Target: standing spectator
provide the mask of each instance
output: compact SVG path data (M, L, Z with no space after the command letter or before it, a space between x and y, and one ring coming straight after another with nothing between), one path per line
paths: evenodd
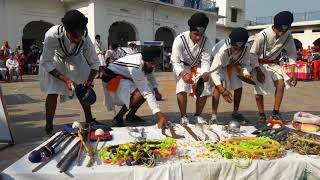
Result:
M98 78L100 78L100 74L102 71L104 66L106 66L105 53L105 49L102 42L101 43L100 37L101 39L100 35L96 35L95 37L95 41L94 46L95 44L95 50L97 55L100 62L100 66L99 71Z
M107 64L111 62L113 62L113 61L118 59L117 57L117 53L116 53L118 46L117 44L111 44L111 45L106 53L105 57L106 61Z
M1 78L2 80L6 80L7 70L6 66L5 65L4 61L0 60L0 72Z
M9 72L9 80L12 80L13 75L16 75L17 79L18 79L20 73L19 70L19 65L18 61L14 58L14 53L11 53L9 58L6 62L6 67L8 68Z
M15 50L16 57L17 56L20 58L24 52L21 48L21 47L19 44Z
M134 43L130 43L129 46L130 49L129 50L128 54L134 54L138 52L137 47L138 46Z
M30 53L29 51L27 61L28 70L28 74L36 74L37 72L37 61L39 61L40 57L41 51L40 47L37 44L35 40L32 45L30 47Z
M116 59L119 59L127 55L127 53L121 48L121 44L118 44L118 46L116 50Z

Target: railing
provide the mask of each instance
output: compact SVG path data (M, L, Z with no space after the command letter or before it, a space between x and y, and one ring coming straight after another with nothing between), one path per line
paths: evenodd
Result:
M295 13L293 13L294 17L294 22L311 21L316 20L320 20L320 11L313 11L313 12ZM273 16L267 16L265 17L256 17L255 20L251 21L253 20L247 22L247 25L260 25L269 24L273 24Z
M215 2L214 2L210 0L152 0L155 1L172 4L178 6L182 7L186 7L190 8L197 9L205 11L214 12L218 14L219 8L217 7L216 6Z

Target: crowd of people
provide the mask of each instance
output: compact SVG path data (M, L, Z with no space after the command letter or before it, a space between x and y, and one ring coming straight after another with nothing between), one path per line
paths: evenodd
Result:
M287 10L277 14L274 18L274 25L265 29L259 33L251 46L248 42L249 35L247 30L243 28L236 28L224 39L212 46L205 32L210 19L203 13L195 13L188 21L189 29L177 36L174 41L170 58L176 82L177 103L181 114L181 124L188 125L190 117L187 116L187 104L188 94L196 98L196 110L194 116L197 123L219 123L223 122L218 118L218 107L220 95L228 104L233 102L234 110L231 117L245 124L247 120L239 110L242 92L242 80L253 81L258 113L258 123L265 124L267 119L264 109L264 95L274 93L275 100L272 113L270 117L277 120L282 120L280 108L285 88L296 86L297 82L294 69L297 57L294 41L289 29L293 21L293 14ZM103 46L99 35L95 36L95 43L88 37L87 26L88 19L80 12L76 10L69 10L62 19L62 25L53 26L46 34L44 41L44 46L39 69L41 90L46 94L46 124L45 129L48 135L53 134L53 121L57 104L58 95L70 96L70 91L76 89L76 93L85 115L86 123L95 124L102 124L92 117L91 106L96 96L92 92L93 80L100 71L104 96L104 103L107 109L114 112L115 116L113 120L114 126L123 127L126 122L138 123L146 121L135 114L145 100L151 111L158 119L158 127L162 129L168 127L169 122L158 101L163 97L158 89L158 84L154 75L154 70L157 64L156 59L160 57L162 53L158 47L144 47L141 52L137 52L135 44L131 44L132 54L128 55L124 54L119 46L113 43L107 51ZM282 50L286 50L289 62L292 67L291 77L288 77L279 64L279 58ZM209 96L213 96L212 101L212 116L210 120L206 120L202 116L203 109ZM86 91L91 93L77 93L80 85ZM121 106L120 111L116 112L115 106Z
M41 48L37 45L36 41L33 42L27 54L24 52L20 45L17 46L16 49L12 49L9 44L8 41L4 41L3 44L0 49L0 76L1 74L0 80L5 81L12 81L14 76L15 78L16 76L16 80L21 79L23 74L36 74L38 73L39 63L41 52Z

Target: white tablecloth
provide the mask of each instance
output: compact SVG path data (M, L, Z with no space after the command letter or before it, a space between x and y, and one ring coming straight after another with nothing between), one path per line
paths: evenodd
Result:
M81 180L105 179L130 180L152 180L156 179L163 180L198 180L203 179L207 180L211 179L218 180L243 180L241 179L255 180L259 179L264 180L298 180L306 177L309 179L320 179L320 157L304 156L289 152L284 158L273 160L253 160L251 164L246 168L241 168L237 167L231 162L222 158L210 159L192 162L187 162L176 160L160 164L153 168L149 168L140 166L128 166L106 165L101 163L100 161L96 162L94 166L89 168L85 167L88 157L84 159L80 166L73 165L66 173L59 173L59 170L55 167L57 163L68 150L68 147L64 152L58 155L45 166L33 174L31 170L39 164L31 164L28 159L29 153L3 171L2 175L2 179L7 180L44 180L74 179ZM109 145L136 141L135 137L139 137L140 133L128 133L128 128L115 128L112 132L113 140L105 143ZM164 137L158 129L153 126L144 128L148 139L160 139ZM220 135L222 139L229 135L221 131L221 127L214 125L211 128ZM192 140L191 136L183 130L180 126L177 130L178 133L185 135L186 139L181 141ZM250 134L255 128L247 126L241 129L244 134ZM215 136L209 131L205 131L213 141ZM194 128L195 133L200 136L203 135L199 129ZM102 141L99 146L106 145ZM142 126L137 128L141 130ZM76 142L74 141L69 147Z

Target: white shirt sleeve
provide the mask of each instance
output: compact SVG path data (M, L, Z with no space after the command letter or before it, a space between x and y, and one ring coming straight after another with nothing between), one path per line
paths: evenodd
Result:
M99 70L100 62L98 58L96 53L95 48L89 36L88 35L84 41L83 50L83 54L87 61L90 68L95 70Z
M220 50L222 51L217 52L213 58L214 58L210 68L210 71L215 70L215 71L211 73L211 76L212 80L216 86L221 85L222 80L223 80L221 76L223 73L222 74L223 63L224 59L227 59L228 57L224 50Z
M252 67L258 67L259 65L259 64L258 60L261 55L264 44L264 38L262 34L260 32L255 38L255 39L250 50L250 63Z
M50 72L56 68L54 64L54 61L55 51L58 46L58 40L57 38L52 36L52 31L47 31L47 33L45 35L44 43L43 48L43 50L42 54L40 58L40 64L44 69L46 72Z
M181 36L177 36L174 41L173 44L172 48L171 61L173 68L173 70L178 77L180 74L184 69L180 62L180 59L182 55L183 49L184 49L182 41L180 37Z
M149 82L152 88L152 90L156 88L158 88L158 84L155 77L154 72L153 72L149 74L146 74L147 79Z
M202 51L200 59L201 63L201 68L200 73L201 75L206 72L209 72L210 66L210 62L212 55L211 57L211 52L212 46L208 38L207 39L205 43L203 51Z
M247 49L245 53L241 63L241 66L245 72L246 70L248 74L250 72L252 71L252 67L250 66L251 60L250 50L250 46L248 43L247 48Z
M146 100L153 114L155 114L158 112L160 112L160 107L158 102L157 102L154 94L150 87L148 82L144 74L140 69L136 68L129 68L131 77L134 83L140 92L141 94Z
M291 36L289 42L287 43L285 48L284 48L287 52L290 66L291 65L296 64L297 58L297 52L296 48L292 35L289 36Z

